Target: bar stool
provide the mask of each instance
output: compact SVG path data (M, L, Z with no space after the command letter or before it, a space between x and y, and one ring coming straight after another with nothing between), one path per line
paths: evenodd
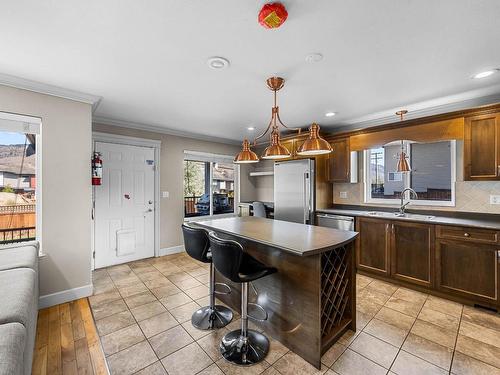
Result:
M228 292L219 292L215 291L215 279L214 268L212 260L212 255L210 251L210 244L207 231L201 228L195 228L183 223L182 228L186 252L193 258L204 263L210 263L210 273L209 292L210 302L209 306L202 307L193 313L191 320L193 326L201 330L208 330L216 328L221 328L230 323L233 317L233 312L227 307L220 305L215 305L215 294L226 294L230 293L230 287L226 284L216 283L227 287Z
M223 357L228 361L238 365L251 365L259 362L263 360L269 351L269 341L266 336L254 330L248 329L248 286L250 282L261 278L271 274L277 272L276 268L268 267L243 251L242 245L235 241L229 240L225 240L218 238L214 232L210 232L209 236L213 262L216 269L224 276L232 281L242 285L241 292L241 329L235 330L228 333L223 337L220 346L220 350ZM267 314L261 305L252 304L262 309L266 314L265 321L267 318Z

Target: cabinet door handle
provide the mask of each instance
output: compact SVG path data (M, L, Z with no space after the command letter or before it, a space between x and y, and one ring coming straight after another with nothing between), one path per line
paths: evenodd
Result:
M470 234L466 232L464 234L465 237L470 237Z
M497 253L497 258L500 262L500 250L498 250Z

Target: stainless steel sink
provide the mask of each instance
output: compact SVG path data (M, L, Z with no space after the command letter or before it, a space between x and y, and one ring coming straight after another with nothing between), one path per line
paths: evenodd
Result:
M435 218L435 216L418 214L404 213L406 214L394 213L395 216L401 218L413 219L420 220L431 220Z
M387 212L375 211L371 211L366 214L370 216L389 218L407 219L412 220L420 220L427 221L431 220L435 218L435 216L416 214L406 213L402 214L398 212Z

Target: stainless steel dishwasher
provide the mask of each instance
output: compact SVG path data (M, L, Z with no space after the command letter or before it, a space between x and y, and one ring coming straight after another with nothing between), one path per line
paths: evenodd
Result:
M322 213L316 213L316 225L326 227L338 229L342 230L346 230L353 231L354 229L354 217L347 216Z

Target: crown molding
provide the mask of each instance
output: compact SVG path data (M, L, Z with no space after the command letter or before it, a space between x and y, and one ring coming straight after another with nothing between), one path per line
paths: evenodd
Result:
M176 130L161 126L114 119L98 116L94 116L92 120L93 124L99 124L126 128L146 131L193 139L212 142L233 145L239 145L240 141L225 138L206 135L195 133Z
M441 114L500 102L500 84L479 89L468 91L458 94L443 97L401 106L367 115L346 120L338 124L334 130L335 132L352 130L354 128L359 129L393 123L397 120L395 112L403 108L408 110L408 114L404 116L405 120L409 120Z
M102 97L56 86L18 77L6 74L0 73L0 85L2 85L39 93L58 97L84 103L91 104L93 113L96 110L102 98Z

